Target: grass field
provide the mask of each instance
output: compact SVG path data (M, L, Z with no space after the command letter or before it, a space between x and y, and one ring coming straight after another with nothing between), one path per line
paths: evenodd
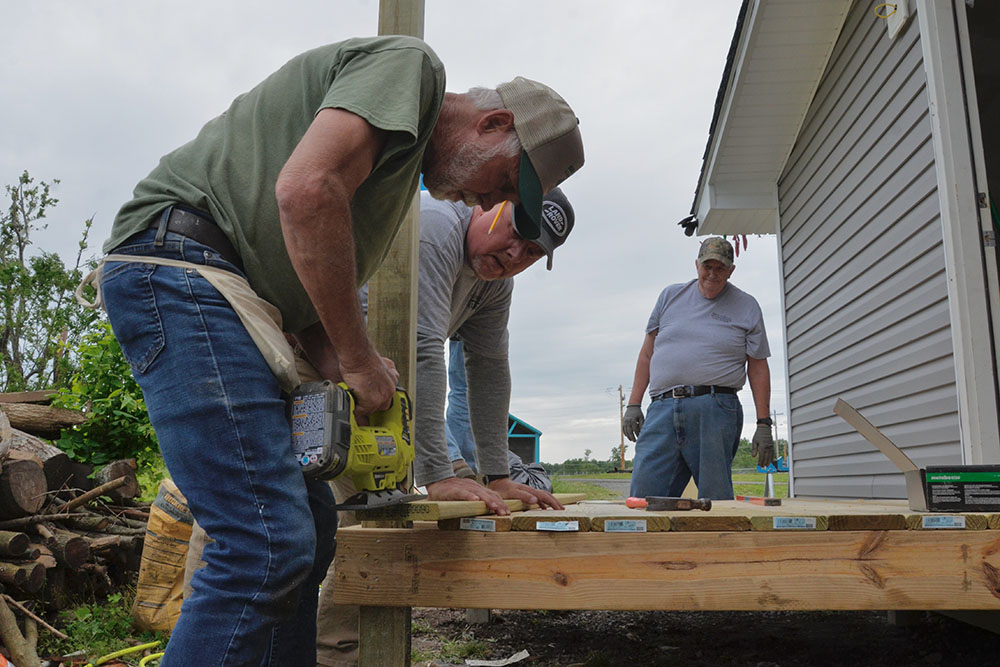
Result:
M555 492L562 493L586 493L589 499L599 500L621 498L620 494L595 484L581 480L588 479L630 479L630 473L601 473L581 476L559 475L553 476L553 483ZM734 495L750 495L759 496L764 495L765 474L761 473L740 471L733 474L734 490ZM784 498L788 497L788 473L776 473L773 480L775 497Z

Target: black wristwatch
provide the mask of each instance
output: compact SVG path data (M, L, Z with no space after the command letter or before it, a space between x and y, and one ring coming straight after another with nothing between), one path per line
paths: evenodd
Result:
M486 485L490 484L492 481L496 481L502 479L508 479L510 474L499 474L497 475L485 475Z
M773 422L771 418L767 417L763 418L757 419L757 425L763 425L772 426Z

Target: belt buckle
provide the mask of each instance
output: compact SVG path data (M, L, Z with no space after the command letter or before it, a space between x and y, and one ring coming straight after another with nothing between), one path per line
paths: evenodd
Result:
M690 393L687 386L682 386L680 387L676 387L671 390L671 394L672 398L683 398L690 397Z

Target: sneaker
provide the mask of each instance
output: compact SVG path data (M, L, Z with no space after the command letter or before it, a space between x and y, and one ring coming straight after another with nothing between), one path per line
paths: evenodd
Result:
M466 461L460 459L452 462L454 475L460 478L467 478L476 479L476 472L468 465Z

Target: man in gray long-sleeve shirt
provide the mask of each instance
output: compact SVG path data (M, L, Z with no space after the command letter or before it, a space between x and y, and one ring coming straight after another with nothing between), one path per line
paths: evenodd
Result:
M573 225L573 210L558 187L544 197L542 236L532 242L519 237L513 209L502 204L487 211L457 203L434 200L424 193L421 201L420 266L417 332L417 400L415 406L416 484L427 487L430 499L482 500L496 513L508 512L502 498L519 498L526 502L559 508L559 503L547 493L508 480L507 421L511 384L508 357L507 325L514 277L546 254L551 270L553 250L564 241ZM486 476L487 486L455 477L447 448L444 423L446 388L445 342L455 334L464 342L470 418L476 443L480 474Z
M497 514L510 514L503 498L517 498L531 504L561 509L561 504L549 493L508 479L507 419L511 386L509 365L507 325L514 277L545 255L551 270L553 250L564 242L574 224L574 211L558 187L543 198L541 236L532 242L518 236L513 207L503 203L488 210L434 199L425 192L421 193L417 339L417 394L414 431L416 484L426 487L431 500L482 500ZM445 437L444 419L446 388L445 342L457 333L465 347L470 415L477 448L479 472L487 476L488 486L454 476ZM357 607L333 604L334 569L332 565L320 591L317 644L318 666L345 667L357 665L358 638ZM342 477L333 483L339 502L356 492L349 480ZM343 517L340 526L354 524L353 518Z

